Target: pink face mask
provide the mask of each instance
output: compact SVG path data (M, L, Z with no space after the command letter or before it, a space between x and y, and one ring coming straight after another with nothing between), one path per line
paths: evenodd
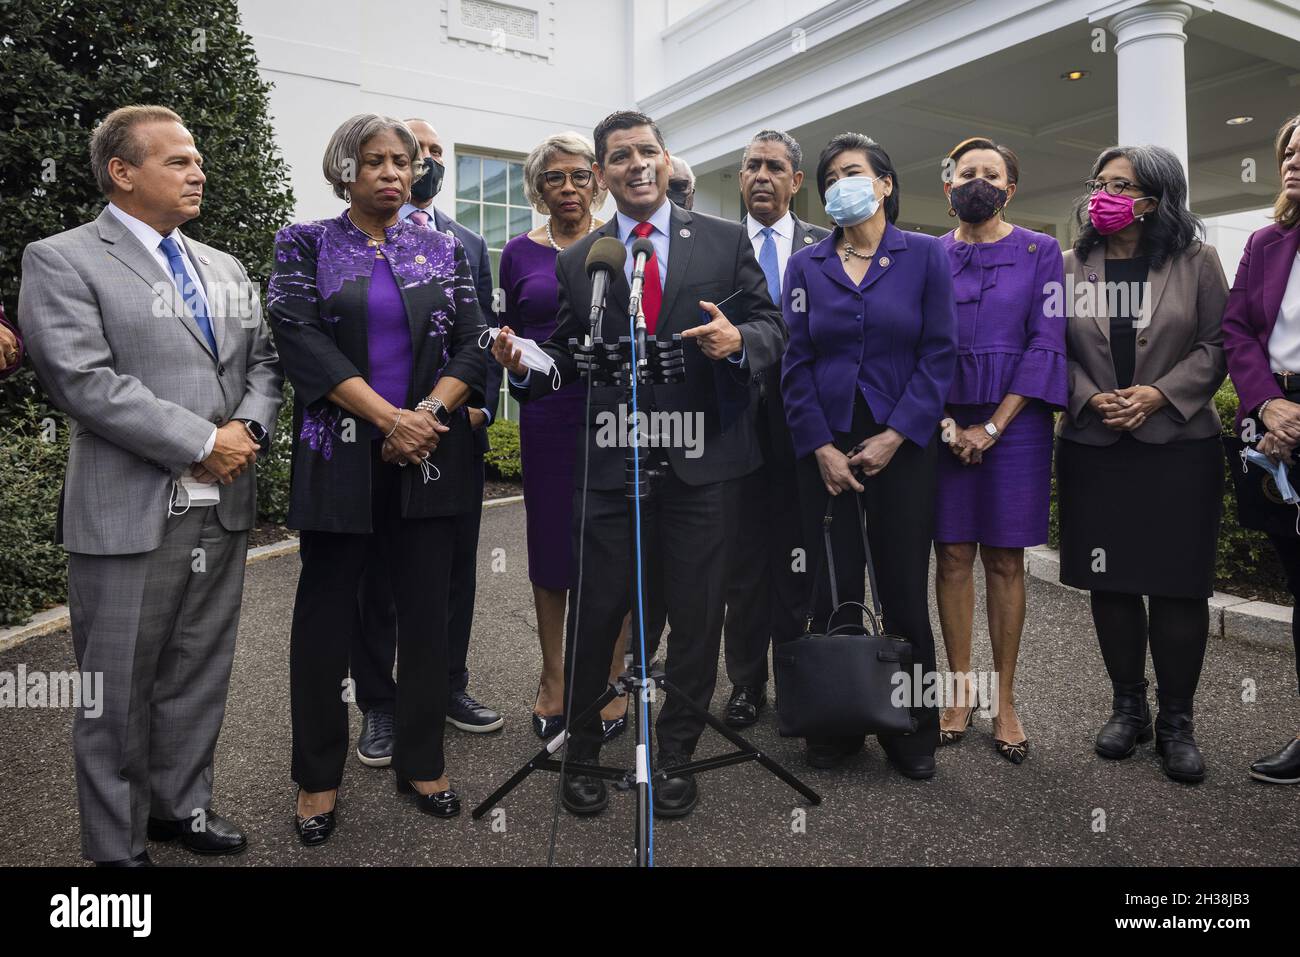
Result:
M1135 221L1134 209L1135 198L1124 195L1111 195L1102 188L1092 194L1089 203L1089 214L1092 224L1101 235L1110 235L1123 229Z

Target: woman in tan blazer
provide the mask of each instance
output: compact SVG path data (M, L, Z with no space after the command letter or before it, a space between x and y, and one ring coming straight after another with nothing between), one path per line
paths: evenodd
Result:
M1096 752L1106 758L1126 758L1152 737L1152 720L1146 696L1145 666L1148 643L1157 680L1159 711L1153 731L1163 770L1173 780L1192 784L1204 778L1204 762L1194 739L1192 705L1206 646L1224 476L1219 420L1212 399L1226 375L1220 326L1228 288L1215 248L1199 241L1204 225L1186 209L1187 182L1179 159L1164 147L1114 147L1100 154L1076 211L1079 229L1073 249L1065 254L1069 405L1058 426L1057 478L1060 508L1061 582L1089 591L1095 627L1114 692L1113 713L1096 737Z

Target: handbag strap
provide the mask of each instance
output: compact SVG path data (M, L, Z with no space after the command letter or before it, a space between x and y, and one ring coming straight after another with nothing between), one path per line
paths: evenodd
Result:
M829 496L822 521L823 551L828 573L831 600L833 609L827 623L829 629L830 622L843 606L854 605L861 608L872 618L877 634L883 633L882 620L882 610L878 595L877 581L865 521L865 514L860 499L854 494L854 503L860 528L871 595L871 609L857 602L840 603L838 593L832 544L830 534L835 496ZM805 635L810 633L815 612L817 591L820 580L821 560L819 555L818 569L815 573L805 623Z

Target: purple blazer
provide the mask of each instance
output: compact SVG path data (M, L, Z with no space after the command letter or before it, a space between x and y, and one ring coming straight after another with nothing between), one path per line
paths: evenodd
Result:
M22 363L24 355L23 339L19 330L15 325L10 323L5 317L2 304L0 304L0 325L9 330L15 336L18 354L16 360L8 367L0 368L0 378L4 378L18 370Z
M941 419L956 367L956 323L949 259L939 239L919 233L907 233L888 223L877 256L860 287L852 284L835 251L839 228L818 244L796 251L789 260L783 285L783 310L790 337L782 368L782 391L796 456L803 458L851 427L856 390L864 396L874 418L922 447L929 443Z
M1300 247L1300 226L1288 228L1272 223L1253 233L1247 242L1222 318L1223 344L1229 373L1240 400L1236 421L1239 432L1244 417L1251 414L1267 399L1284 397L1272 374L1268 351L1268 342L1275 325L1297 251Z

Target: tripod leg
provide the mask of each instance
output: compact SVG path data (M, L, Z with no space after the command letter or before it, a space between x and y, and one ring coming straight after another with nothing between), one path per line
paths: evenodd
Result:
M699 707L694 701L684 695L665 678L661 678L660 683L668 693L678 696L690 710L699 716L711 727L742 751L749 754L771 773L805 797L811 804L816 805L821 803L820 795L781 765L720 721L707 709Z

